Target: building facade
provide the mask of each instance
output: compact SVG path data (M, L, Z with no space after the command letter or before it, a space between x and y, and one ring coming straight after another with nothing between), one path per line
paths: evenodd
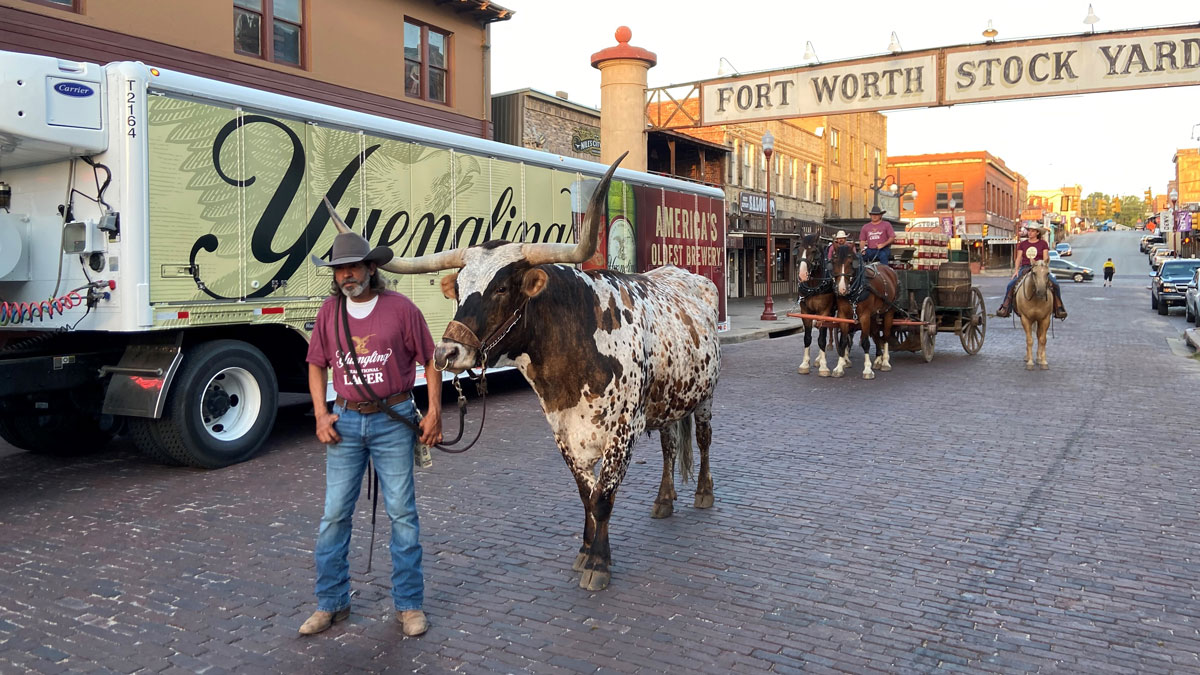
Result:
M0 0L0 50L47 55L70 60L98 63L133 60L159 67L478 137L491 138L490 62L490 24L510 18L513 12L486 0L460 0L451 4L432 0L340 0L336 3L305 0L207 0L203 2L165 2L161 0Z
M492 99L492 115L495 141L592 161L600 161L600 114L599 110L568 101L565 91L552 95L531 88L494 95Z
M900 216L912 222L916 228L935 228L966 239L972 262L979 264L1003 264L1010 259L1018 231L1021 208L1018 196L1022 190L1023 177L1005 164L1003 160L986 151L897 156L892 156L888 163L888 171L897 184L909 188L901 195Z

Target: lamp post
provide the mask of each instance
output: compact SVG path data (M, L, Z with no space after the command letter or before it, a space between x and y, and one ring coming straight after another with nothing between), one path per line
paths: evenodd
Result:
M764 311L759 319L765 321L776 321L777 317L773 310L772 285L774 248L771 230L771 193L772 171L771 159L775 140L769 129L762 137L762 144L763 152L767 161L766 172L766 204L765 211L766 257L766 296L764 302Z
M873 207L879 207L879 193L883 190L884 186L889 186L891 193L899 199L911 189L914 199L918 194L915 184L911 183L906 184L902 187L898 185L897 180L894 176L890 174L881 179L877 177L869 187L873 192ZM899 218L902 206L898 204L896 217Z
M951 238L955 238L957 235L957 226L955 218L955 210L958 202L952 198L948 202L948 206L951 211L951 230L950 234Z

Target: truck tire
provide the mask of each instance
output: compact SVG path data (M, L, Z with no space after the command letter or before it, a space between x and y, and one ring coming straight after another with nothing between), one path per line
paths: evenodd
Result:
M182 364L168 395L162 419L141 421L135 434L145 442L157 441L157 449L178 463L199 468L216 469L248 460L260 450L272 430L277 411L278 398L277 379L270 363L260 350L244 342L233 340L218 340L194 346L185 352Z
M156 423L160 421L154 419L129 417L128 422L129 437L140 452L148 459L169 466L183 466L183 462L179 461L165 451L161 442L155 432Z
M1160 299L1157 304L1157 310L1159 315L1167 315L1169 312L1169 304L1164 300Z

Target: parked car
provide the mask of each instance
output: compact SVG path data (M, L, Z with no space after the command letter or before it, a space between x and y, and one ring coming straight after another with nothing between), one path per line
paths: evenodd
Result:
M1144 253L1148 252L1150 246L1154 244L1161 244L1164 242L1164 238L1160 235L1156 234L1150 234L1142 237L1139 244L1139 251Z
M1186 286L1185 299L1185 312L1186 320L1200 325L1200 266L1194 272L1191 279Z
M1155 253L1159 250L1167 249L1170 247L1164 243L1154 243L1147 246L1146 253L1148 257L1148 261L1152 261Z
M1077 265L1071 262L1051 257L1049 262L1050 270L1056 279L1071 279L1077 283L1082 282L1086 280L1090 281L1095 277L1092 269Z
M1159 249L1155 252L1151 262L1152 269L1158 270L1164 261L1176 257L1177 255L1175 251L1171 249Z
M1157 273L1152 273L1151 290L1151 308L1157 310L1160 315L1166 315L1172 305L1180 305L1184 303L1186 286L1200 266L1200 259L1194 259L1172 260L1168 259L1163 262Z
M1072 255L1072 250L1070 244L1066 242L1061 242L1056 245L1055 249L1060 255L1064 257Z
M1050 250L1048 253L1049 259L1053 260L1054 259L1060 259L1061 257L1058 251L1054 250Z

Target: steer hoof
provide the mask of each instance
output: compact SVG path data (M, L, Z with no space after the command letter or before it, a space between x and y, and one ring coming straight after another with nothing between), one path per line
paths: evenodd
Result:
M588 556L585 552L580 552L577 556L572 568L575 571L584 571L586 561Z
M695 508L706 509L712 507L714 503L714 495L710 494L695 494L694 506Z
M601 570L594 569L592 570L584 570L579 583L580 587L590 591L597 591L605 589L609 583L611 576L609 572Z
M811 367L804 366L800 366L797 370L798 375L799 374L809 374L811 369L809 368Z
M665 518L671 516L673 513L673 503L669 501L662 502L656 501L652 510L651 517L657 519Z

